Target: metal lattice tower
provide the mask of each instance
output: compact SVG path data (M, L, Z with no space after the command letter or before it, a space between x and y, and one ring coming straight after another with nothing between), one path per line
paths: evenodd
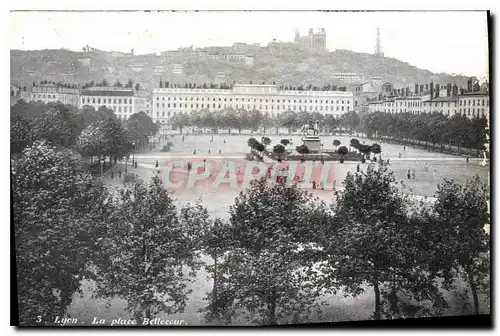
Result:
M376 46L375 55L377 56L381 56L383 57L384 55L381 48L380 36L380 32L378 27L377 29Z

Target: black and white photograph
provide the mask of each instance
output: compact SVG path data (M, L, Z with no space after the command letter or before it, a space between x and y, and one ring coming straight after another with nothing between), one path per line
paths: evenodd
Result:
M492 16L488 10L446 11L222 10L13 10L9 12L10 95L11 309L11 325L26 327L140 327L179 328L187 327L354 326L372 322L374 326L424 326L451 318L454 324L491 326L491 270L490 201L491 197L490 42Z

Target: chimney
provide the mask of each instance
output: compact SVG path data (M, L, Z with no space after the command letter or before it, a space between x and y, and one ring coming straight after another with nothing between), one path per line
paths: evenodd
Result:
M467 82L467 90L468 92L472 92L472 87L473 83L472 82L472 78L469 78Z

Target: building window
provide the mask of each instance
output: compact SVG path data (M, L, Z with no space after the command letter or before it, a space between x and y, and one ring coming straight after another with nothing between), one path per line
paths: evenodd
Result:
M118 112L121 113L122 111L121 107L122 106L118 107Z
M165 108L165 103L162 103L162 108Z

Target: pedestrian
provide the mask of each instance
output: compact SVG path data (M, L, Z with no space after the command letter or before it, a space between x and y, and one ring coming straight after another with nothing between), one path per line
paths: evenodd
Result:
M411 177L411 173L410 169L408 169L407 174L407 178L410 179Z
M204 165L204 169L206 165L206 160L204 157L203 161Z
M428 169L428 163L426 163L424 167L424 171L427 172L428 172L429 167Z
M320 189L323 190L324 190L324 183L322 180L320 183Z
M360 166L361 165L357 164L357 171L359 174L360 170Z
M211 154L211 150L209 148L208 153L209 154Z
M122 177L122 172L120 171L118 172L119 176L119 179L123 178Z
M412 171L412 179L415 179L416 175L414 168Z
M223 141L224 145L226 143L226 139L224 139Z
M219 154L221 154L221 149L219 149Z
M406 151L406 146L404 146L403 149L403 151Z
M336 190L336 180L334 180L333 183L333 190Z
M315 189L316 189L316 182L314 179L312 183L312 188Z
M467 154L466 159L466 163L469 163L469 157Z
M389 166L390 161L391 160L387 159L387 163Z
M196 154L196 148L193 153L195 156Z
M111 172L111 179L114 179L114 172Z
M137 168L137 161L135 161L134 166L134 168Z
M191 162L188 162L187 165L188 171L191 171L192 166Z
M398 158L401 158L401 153L399 153L398 156Z

